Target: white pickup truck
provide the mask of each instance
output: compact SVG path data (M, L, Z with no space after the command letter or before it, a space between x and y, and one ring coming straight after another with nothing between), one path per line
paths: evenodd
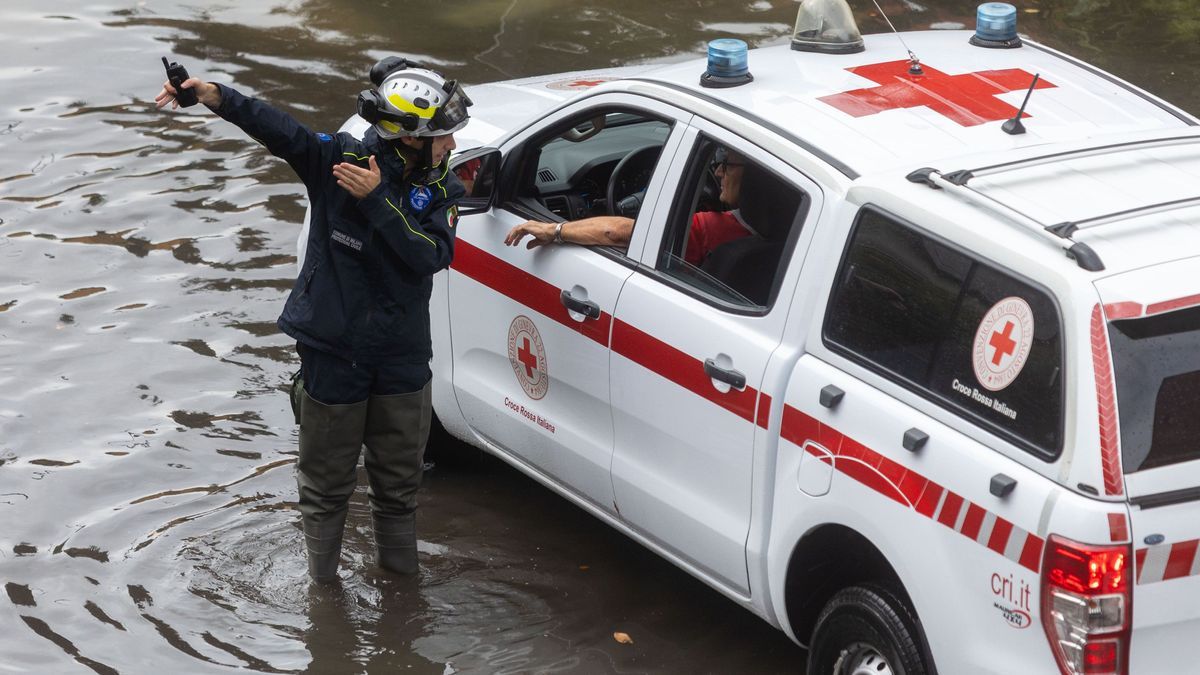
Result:
M794 45L748 51L748 65L697 62L571 74L471 87L473 121L461 135L455 169L472 190L462 203L454 265L435 279L432 314L436 414L448 432L499 457L663 556L810 648L809 673L1168 673L1200 670L1200 131L1197 118L1105 72L1028 40L958 30L858 37L856 30L803 32L803 6ZM505 233L528 218L556 222L616 213L636 219L627 247L504 246ZM740 223L746 232L695 257L696 222L708 218ZM732 156L743 171L737 210L728 213L713 166L729 171Z

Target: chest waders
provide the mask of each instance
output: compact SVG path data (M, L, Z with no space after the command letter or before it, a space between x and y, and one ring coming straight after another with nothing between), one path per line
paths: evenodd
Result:
M384 569L401 574L415 574L418 570L415 525L416 494L421 481L424 450L429 433L432 413L430 385L408 394L373 395L361 402L337 405L323 404L301 390L300 395L300 425L297 482L310 576L319 583L336 580L348 503L355 487L358 456L365 443L364 465L367 470L377 564Z

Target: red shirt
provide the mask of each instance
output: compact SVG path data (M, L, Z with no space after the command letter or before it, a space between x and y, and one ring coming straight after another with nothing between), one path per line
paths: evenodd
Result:
M750 235L751 231L735 216L733 211L700 211L693 215L689 236L684 256L685 261L695 266L699 266L707 255L720 245L733 240Z

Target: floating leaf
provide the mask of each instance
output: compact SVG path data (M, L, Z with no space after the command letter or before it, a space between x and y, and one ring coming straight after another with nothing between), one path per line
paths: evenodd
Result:
M618 643L623 644L633 644L633 640L627 633L621 632L614 632L613 637Z

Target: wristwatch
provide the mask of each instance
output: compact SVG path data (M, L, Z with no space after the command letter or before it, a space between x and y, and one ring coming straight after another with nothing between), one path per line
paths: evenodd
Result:
M560 244L564 243L562 235L562 231L564 222L559 222L556 226L554 232L554 236L553 243Z

